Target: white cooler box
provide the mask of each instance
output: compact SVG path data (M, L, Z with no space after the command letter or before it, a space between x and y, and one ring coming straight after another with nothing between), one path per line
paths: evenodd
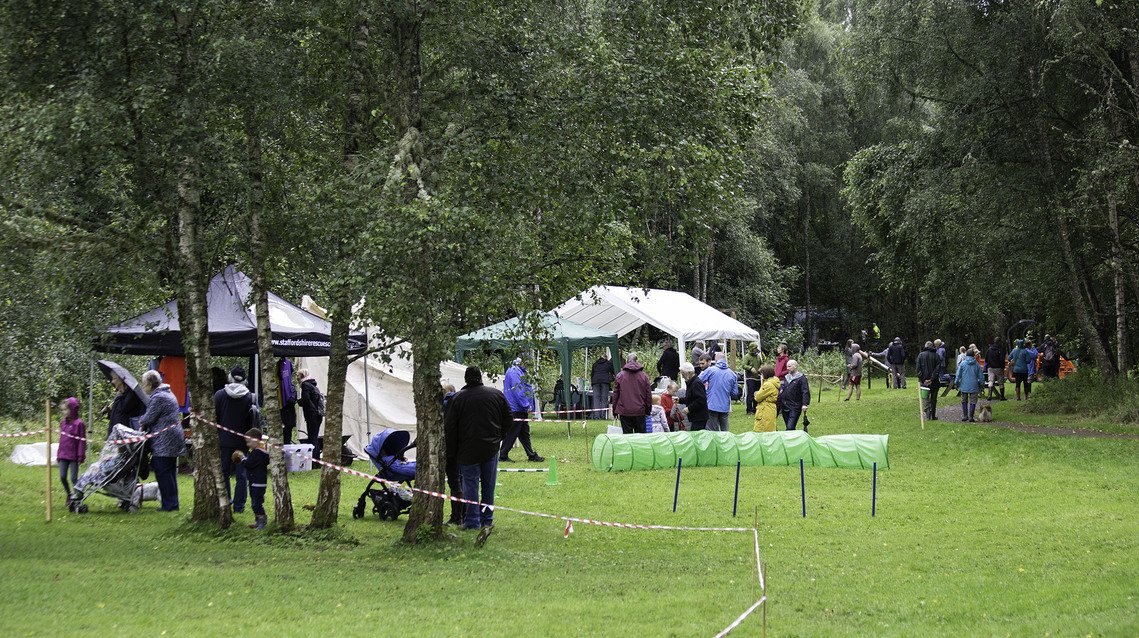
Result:
M286 467L288 472L312 470L312 465L311 458L315 447L311 444L289 444L283 446L286 456Z

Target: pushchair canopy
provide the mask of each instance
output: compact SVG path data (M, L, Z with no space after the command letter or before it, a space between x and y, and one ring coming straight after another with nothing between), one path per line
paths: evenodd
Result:
M365 449L372 463L381 478L398 481L409 481L414 480L416 471L416 462L403 460L402 455L410 443L410 433L392 428L386 428L373 436L372 440Z
M374 435L370 443L366 446L365 450L370 457L394 456L402 453L406 448L410 442L410 433L406 431L392 428L386 428Z

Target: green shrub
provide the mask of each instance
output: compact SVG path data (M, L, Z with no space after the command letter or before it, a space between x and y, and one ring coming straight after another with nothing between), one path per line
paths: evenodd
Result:
M1063 414L1076 414L1082 417L1128 424L1139 424L1139 380L1131 378L1119 378L1106 383L1099 371L1087 366L1061 380L1051 380L1033 385L1032 400L1025 405L1025 411L1038 414L1058 413Z

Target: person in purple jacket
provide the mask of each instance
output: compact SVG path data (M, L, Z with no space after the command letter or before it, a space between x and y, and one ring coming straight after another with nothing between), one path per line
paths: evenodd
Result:
M79 400L74 397L70 397L60 403L59 408L64 415L60 425L61 434L57 454L60 481L67 495L66 504L70 507L71 499L71 485L77 481L79 467L86 458L86 429L85 424L79 417ZM70 473L70 484L67 480Z
M298 396L297 391L293 383L293 363L286 357L279 359L277 368L278 382L278 390L281 408L281 416L283 428L284 444L292 444L292 436L296 426L296 411Z
M513 421L509 431L503 439L498 462L513 462L508 455L517 439L522 445L530 462L541 462L546 460L533 449L530 436L529 415L533 408L534 390L525 377L527 373L521 358L516 358L504 377L504 393L513 417Z

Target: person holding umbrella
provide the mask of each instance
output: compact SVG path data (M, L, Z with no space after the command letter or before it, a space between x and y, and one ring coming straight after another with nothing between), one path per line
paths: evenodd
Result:
M108 416L107 438L110 438L111 427L116 424L121 424L136 428L135 419L142 416L150 399L131 374L118 364L105 360L98 360L98 364L104 375L112 384L115 388L116 392L112 402L102 408L101 414Z

